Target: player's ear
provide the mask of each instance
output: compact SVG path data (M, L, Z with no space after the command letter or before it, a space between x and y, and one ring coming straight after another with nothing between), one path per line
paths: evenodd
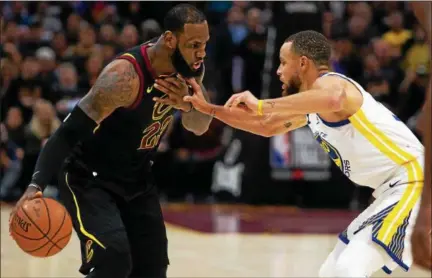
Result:
M309 65L308 62L309 64L309 60L306 58L308 57L302 56L300 58L300 66L301 70L305 70Z
M165 44L165 46L172 50L174 50L176 46L177 42L177 39L175 35L172 31L165 31L163 35Z

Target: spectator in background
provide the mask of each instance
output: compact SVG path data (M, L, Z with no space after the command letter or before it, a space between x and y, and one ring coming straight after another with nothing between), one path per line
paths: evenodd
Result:
M35 54L37 60L40 66L40 76L43 82L48 86L53 85L56 81L56 77L54 73L54 71L57 65L56 62L56 58L55 53L51 48L47 47L42 47L37 50Z
M116 30L113 25L109 24L103 24L100 29L99 36L99 40L102 44L115 43L116 43L117 38L117 34Z
M399 85L401 81L404 77L404 73L399 66L399 56L400 52L396 49L391 47L385 40L379 39L380 40L373 41L372 45L374 53L377 58L380 65L381 71L383 77L387 82L390 86L390 93L388 98L389 104L393 107L397 107L397 101L398 95Z
M73 13L74 14L70 14L67 20L67 26L66 31L67 37L67 41L69 45L72 45L77 43L81 26L81 21L82 21L81 17L77 14Z
M76 69L73 64L69 63L64 63L59 66L57 73L58 79L58 83L54 91L54 99L56 104L56 108L60 115L64 116L68 114L73 108L85 92L79 89L78 84L78 75Z
M64 58L68 48L68 44L65 33L61 32L58 32L54 34L51 46L55 53L55 55L57 58L58 59L62 59Z
M236 6L230 9L227 16L226 21L223 21L220 26L217 27L213 41L214 41L213 61L215 66L218 70L215 83L218 84L217 90L218 92L218 96L217 103L225 103L232 94L234 90L232 77L233 73L233 62L234 58L237 54L239 44L243 41L247 34L247 27L245 23L245 18L243 10L240 7Z
M249 90L258 94L260 94L262 89L262 73L264 65L267 35L266 30L261 21L261 11L257 8L251 8L247 13L247 22L248 34L239 46L238 54L243 60L242 90Z
M388 23L390 30L381 37L392 47L397 51L401 51L402 46L412 37L412 33L410 30L404 29L404 21L403 14L398 11L393 11L390 15L388 19Z
M19 105L21 109L23 112L24 121L27 123L30 119L32 116L33 112L32 108L36 101L42 98L42 87L38 84L32 80L28 80L21 83L20 82L18 93L18 97Z
M102 45L102 53L103 65L106 66L115 56L118 51L117 50L117 45L112 43L108 43L110 44L106 44Z
M22 166L21 162L23 158L24 154L23 150L8 138L8 133L6 127L2 124L0 124L1 141L0 142L0 168L1 172L0 195L0 200L4 200L13 199L19 197L20 193L15 187L16 184L20 177Z
M140 26L141 20L142 22L141 7L140 2L135 1L131 1L128 6L129 10L129 14L127 18L127 20L130 24L134 25L137 30Z
M98 51L98 49L96 43L96 34L94 28L88 25L84 25L80 28L79 35L79 40L77 44L71 46L67 51L67 55L70 56L86 59L92 54Z
M103 67L103 57L100 53L96 53L91 56L87 59L85 70L86 68L85 73L81 75L79 85L80 90L87 92L93 86Z
M15 81L19 75L19 70L16 63L15 63L9 58L2 58L0 61L0 73L1 71L0 78L1 83L0 92L0 99L3 105L4 104L8 104L8 100L6 100L8 94L7 93L8 91L13 90L13 86L17 83L13 81ZM11 95L10 93L9 96Z
M158 22L152 19L149 19L142 22L141 27L141 37L144 42L145 42L153 38L160 36L162 33L162 29Z
M347 75L349 77L358 80L362 75L362 63L360 58L356 52L353 44L349 37L349 35L347 31L343 29L340 29L339 32L333 35L334 45L334 50L332 62L332 66L336 72Z
M108 24L110 24L118 28L122 26L122 21L121 23L120 18L117 12L117 9L115 5L110 4L108 5L106 4L104 8L102 13L103 17L101 21L101 23Z
M45 40L44 35L44 30L41 23L38 19L36 19L30 24L29 28L29 32L26 34L25 39L21 45L20 46L20 50L21 52L24 56L35 55L35 51L41 47L49 45L49 43Z
M25 127L25 155L23 163L22 178L22 183L26 186L31 179L33 172L39 153L49 137L55 132L60 125L60 121L57 117L53 105L48 101L42 99L37 101L33 107L34 112L30 122Z
M4 31L2 27L1 38L1 43L3 44L7 42L9 42L15 45L15 46L19 46L20 34L19 28L15 21L8 21L4 23Z
M405 58L403 62L403 67L406 71L410 71L412 72L417 70L420 66L424 66L429 69L430 63L430 50L426 40L426 33L421 27L417 25L414 30L414 35L412 41L408 44L410 45L405 55Z
M131 48L137 45L138 43L139 37L137 29L134 25L130 24L124 27L121 33L120 43L123 49L126 50Z
M36 102L33 108L34 109L34 113L30 122L26 127L25 131L26 137L26 153L31 154L37 155L45 143L48 138L55 132L60 125L60 121L57 117L54 108L51 103L45 100L41 99Z
M364 69L363 76L360 82L363 87L377 100L387 105L388 100L389 92L390 87L388 81L384 79L377 57L373 54L368 54L363 61L363 65Z
M25 144L24 124L21 110L17 107L10 107L8 110L5 123L5 127L7 131L8 137L10 140L16 144L21 148L23 148Z

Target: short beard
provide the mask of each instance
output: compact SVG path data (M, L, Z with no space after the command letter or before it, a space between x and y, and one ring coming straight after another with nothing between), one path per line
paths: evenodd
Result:
M301 83L299 79L293 78L288 84L284 90L283 91L282 95L285 96L292 95L300 92Z
M201 75L203 71L203 63L198 70L194 71L188 64L181 53L180 54L179 45L177 44L174 52L171 56L172 63L176 71L182 76L186 78L189 78L201 76Z

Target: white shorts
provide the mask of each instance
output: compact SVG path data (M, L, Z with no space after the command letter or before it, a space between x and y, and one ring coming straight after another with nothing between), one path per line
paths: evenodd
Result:
M384 249L389 256L389 263L382 267L383 271L390 274L398 265L407 272L412 263L411 244L410 240L417 216L419 208L420 199L422 188L422 184L417 182L403 185L393 188L378 196L376 200L355 219L351 223L346 230L339 235L339 239L348 244L351 238L358 232L368 226L372 226L371 233L372 240Z

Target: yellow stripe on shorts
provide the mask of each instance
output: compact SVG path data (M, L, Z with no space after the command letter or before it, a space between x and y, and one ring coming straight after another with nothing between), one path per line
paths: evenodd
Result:
M420 197L423 185L423 170L419 162L416 157L402 149L396 144L386 135L373 124L369 121L363 111L361 109L349 119L353 126L374 146L393 161L399 165L403 166L407 170L409 183L402 197L398 203L384 219L383 224L378 233L377 238L378 240L387 245L390 243L399 226L403 224L403 222L415 205Z
M90 239L97 243L100 246L105 249L107 248L92 234L87 231L84 227L81 217L80 210L77 199L74 193L69 184L68 179L68 173L66 173L65 178L66 184L70 191L73 197L73 198L76 208L77 219L79 223L80 227L80 232Z

